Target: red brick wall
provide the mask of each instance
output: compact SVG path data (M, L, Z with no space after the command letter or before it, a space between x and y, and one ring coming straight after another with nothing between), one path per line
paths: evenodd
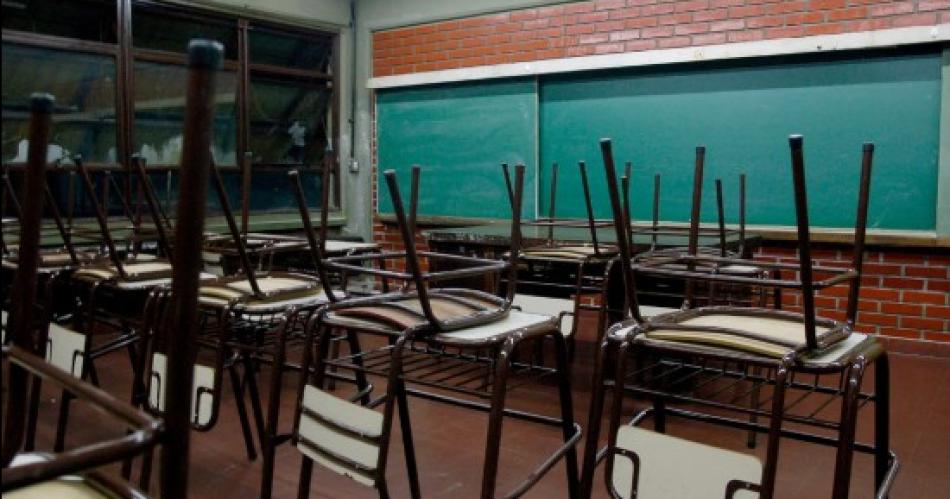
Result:
M376 32L373 36L373 75L380 76L558 58L828 34L950 23L950 0L884 1L880 0L600 0L526 9ZM950 357L950 250L875 248L867 252L857 329L882 336L892 351ZM841 288L818 294L817 305L821 315L842 319L848 290ZM847 265L851 256L847 246L817 245L814 258L827 265ZM781 242L767 242L755 257L769 262L795 259L795 246ZM375 218L373 237L387 249L400 250L403 244L396 228ZM798 297L786 293L784 307L793 310L800 306ZM376 205L376 180L374 171L374 209ZM425 243L417 236L417 245Z
M950 0L912 0L906 1L864 0L600 0L565 4L506 12L376 32L373 36L373 75L379 76L590 55L819 35L937 24L950 22Z

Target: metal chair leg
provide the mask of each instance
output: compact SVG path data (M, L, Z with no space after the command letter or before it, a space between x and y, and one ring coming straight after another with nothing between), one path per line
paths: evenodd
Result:
M487 439L484 461L481 491L480 498L485 499L493 499L495 492L500 453L500 447L508 376L511 363L511 357L518 341L513 337L509 337L498 351L495 361Z
M268 412L266 422L266 428L259 428L259 436L261 443L263 458L263 471L260 497L264 499L271 497L272 491L276 447L278 443L277 432L283 367L285 360L285 343L288 326L296 317L295 309L281 319L281 323L276 330L277 345L272 365L270 392L268 399ZM248 380L249 389L252 400L252 410L260 411L260 399L257 395L256 379L253 362L246 350L242 355L246 370L250 370L251 375Z
M597 464L598 445L605 398L606 386L605 387L607 369L604 368L607 357L606 352L610 345L609 340L603 339L594 360L594 371L592 379L592 393L588 413L587 434L585 440L585 446L582 465L582 472L580 488L580 498L589 499L592 493L595 472Z
M412 498L417 499L421 497L420 487L418 475L418 470L415 455L411 424L407 398L404 383L399 381L395 391L397 398L397 405L398 409L408 477L410 486L410 493Z
M875 489L880 490L886 478L889 468L890 460L889 431L890 409L890 383L889 360L886 352L881 352L880 356L875 361L875 480Z
M309 497L310 487L312 478L313 460L306 456L302 456L302 460L298 485L298 499L305 499Z
M556 366L558 373L559 396L561 413L563 438L566 443L573 437L575 430L571 385L570 359L566 342L559 329L553 335L556 348ZM567 451L564 457L568 484L568 496L572 499L576 499L579 495L579 481L576 448L572 445ZM542 343L543 339L538 341Z
M63 389L60 401L60 407L54 445L54 452L58 453L63 451L65 447L65 435L67 427L69 415L69 407L72 397L72 395L67 391Z
M243 392L241 389L241 381L235 365L227 366L235 399L235 403L249 460L256 460L257 454L255 447L253 434L247 414Z
M864 373L866 366L866 359L860 356L851 363L845 372L847 377L844 388L839 426L839 437L835 468L835 474L832 498L837 499L847 499L849 494L857 419L858 402Z

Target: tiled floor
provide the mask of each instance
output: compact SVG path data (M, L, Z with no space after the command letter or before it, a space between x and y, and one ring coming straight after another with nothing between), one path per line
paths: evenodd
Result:
M946 498L950 486L950 360L896 355L892 356L893 399L892 439L902 464L892 498ZM487 415L418 399L409 399L424 498L478 497ZM257 496L261 469L260 461L247 461L232 398L226 389L219 424L209 432L192 434L191 488L193 497L232 499ZM781 498L829 497L834 459L833 449L783 440L781 451L777 496ZM557 429L508 420L505 424L499 480L499 496L514 486L559 441ZM573 373L575 416L585 425L590 389L591 344L581 342ZM374 493L341 477L316 468L310 497L375 497ZM673 420L670 432L737 449L743 449L743 433ZM110 422L84 407L77 407L71 418L69 443L74 444L115 431ZM278 471L274 489L275 498L296 497L298 453L285 444L278 452ZM509 398L514 406L556 414L557 408L553 385L516 390ZM112 355L97 361L106 388L124 398L128 390L128 361L123 355ZM387 477L394 497L409 497L401 445L398 433L393 439ZM548 498L566 497L563 465L559 465L525 497ZM852 497L872 497L871 458L858 456L853 476ZM48 391L44 400L38 448L50 448L55 418L54 392ZM282 393L283 429L289 426L297 375L291 375ZM865 410L859 428L859 437L869 438L873 416ZM605 497L602 478L598 477L595 497Z

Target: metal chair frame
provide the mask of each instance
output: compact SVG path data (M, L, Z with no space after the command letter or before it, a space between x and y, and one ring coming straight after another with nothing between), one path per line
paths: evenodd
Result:
M736 259L696 256L697 231L691 231L688 255L667 260L686 266L686 270L673 270L651 263L632 263L628 246L621 243L621 261L630 319L613 326L602 344L595 370L588 439L585 450L582 489L589 498L596 464L606 457L610 476L623 395L628 393L652 400L652 407L634 417L634 425L652 413L656 431L665 432L667 415L768 434L768 446L759 497L770 498L773 494L780 437L788 437L837 448L833 497L837 499L848 497L854 451L872 453L875 461L875 494L885 498L900 464L889 446L889 374L887 354L874 337L856 338L856 344L840 343L841 354L828 360L815 356L832 348L818 341L816 326L822 326L839 332L839 336L850 336L856 314L859 291L873 146L867 143L864 148L855 232L855 249L851 269L827 269L833 276L815 282L812 271L826 271L811 263L801 137L793 136L790 140L801 261L798 266L780 265L776 268L800 271L800 280L766 280L765 285L802 290L804 308L803 314L758 308L707 307L671 313L645 320L640 314L636 297L635 272L720 282L754 284L745 278L698 271L696 265L735 264ZM718 346L651 340L645 334L654 329L676 329L682 320L706 312L801 319L807 341L781 358L773 358ZM850 284L847 320L842 323L816 318L813 299L814 290L840 283ZM618 239L623 239L628 226L619 198L610 141L605 139L601 142ZM874 444L855 443L856 416L859 409L872 400L875 404ZM599 425L607 390L613 393L607 449L598 451ZM865 368L876 362L874 393L863 392L861 385ZM785 421L835 432L835 437L787 427ZM841 405L837 419L822 415L835 401ZM611 377L605 361L612 355L616 358L616 373ZM803 402L810 397L819 397L817 409ZM769 390L769 396L747 402L749 397ZM692 326L693 330L717 332L715 328ZM766 425L756 420L757 416L770 419ZM761 407L771 401L771 409ZM635 368L626 368L632 360Z
M512 196L512 244L509 262L417 251L413 238L418 202L419 167L414 167L408 216L393 171L385 173L405 246L405 252L325 258L318 245L312 245L320 274L333 270L369 274L381 279L393 279L408 283L395 291L374 296L340 300L328 289L331 302L312 319L307 329L308 339L316 344L316 353L306 348L300 390L308 383L319 388L330 378L345 380L340 374L327 370L332 367L356 373L380 375L388 379L386 394L370 401L368 407L384 406L384 420L375 483L381 497L388 497L385 472L393 413L399 410L411 496L420 496L407 397L411 395L489 413L489 427L482 481L481 498L495 497L502 423L505 416L560 428L565 442L552 452L527 479L505 497L518 497L528 490L563 457L567 468L569 495L575 497L577 483L575 445L580 437L580 427L573 422L566 342L553 318L543 325L469 341L452 336L452 332L504 318L511 306L517 280L515 264L520 254L520 214L524 167L519 164ZM494 301L497 307L472 316L442 320L434 314L428 299L450 292L452 288L432 288L431 284L448 279L506 272L510 283L505 299L485 294L478 295ZM356 307L381 305L405 298L419 299L423 321L416 326L394 331L337 323L328 315ZM506 393L522 384L547 375L557 376L561 406L560 418L505 408ZM336 358L328 358L329 340L336 330L386 337L390 344L380 349L360 351ZM517 347L530 340L540 341L549 337L556 345L556 367L548 368L517 362L513 357ZM421 271L420 257L444 260L467 265L461 268L439 272ZM403 259L409 270L405 272L356 265L361 262ZM305 456L301 468L300 495L305 496L309 488L313 462ZM350 399L367 401L368 392L364 387ZM430 388L443 389L463 397L431 392ZM290 439L299 444L300 438L296 426ZM299 423L301 408L299 403L294 425ZM302 201L303 193L298 184L298 196ZM269 490L264 490L262 496L269 497ZM476 399L489 399L487 404Z

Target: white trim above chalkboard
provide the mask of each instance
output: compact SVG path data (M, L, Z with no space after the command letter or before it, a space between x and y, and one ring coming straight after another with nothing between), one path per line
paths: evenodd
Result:
M864 49L950 41L950 22L933 26L920 26L839 34L733 43L714 45L553 59L529 62L491 65L390 76L369 78L367 84L370 89L392 88L431 84L562 73L578 71L730 59Z

